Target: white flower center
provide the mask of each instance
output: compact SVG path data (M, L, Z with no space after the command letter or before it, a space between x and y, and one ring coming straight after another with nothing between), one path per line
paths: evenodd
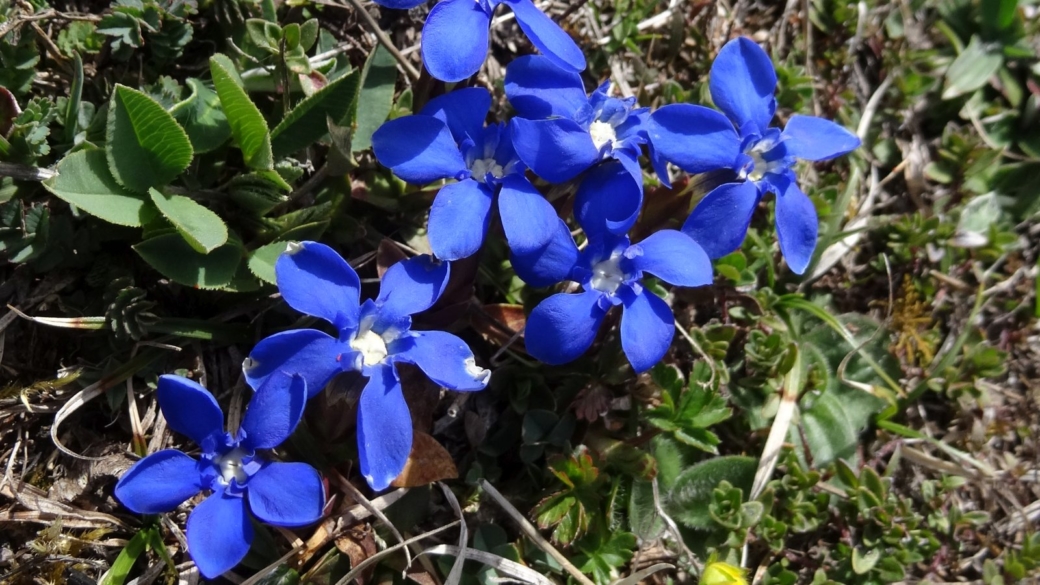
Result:
M233 478L240 484L244 483L249 478L242 466L242 459L246 452L240 448L236 448L223 455L216 459L214 463L216 464L220 472L222 480L226 484L230 483Z
M770 161L765 160L764 155L772 149L777 144L772 141L760 141L745 153L752 158L752 168L748 174L748 178L753 181L759 181L767 174L779 168L782 164L782 159Z
M609 259L599 262L592 267L593 274L589 284L594 290L613 295L624 281L625 275L619 265L621 257L619 254Z
M380 335L369 329L357 335L350 343L351 348L361 353L364 365L369 366L377 364L383 361L388 354L387 346L385 341Z
M598 150L603 146L609 143L612 147L617 140L616 130L610 123L597 120L592 122L589 128L589 132L595 146Z
M474 178L479 181L483 181L486 175L490 173L494 178L502 178L505 174L505 169L492 158L485 158L474 161L471 166L471 172Z

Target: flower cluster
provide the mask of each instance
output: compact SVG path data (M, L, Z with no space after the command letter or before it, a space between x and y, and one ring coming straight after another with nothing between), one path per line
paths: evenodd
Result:
M486 89L464 88L435 98L417 114L388 121L372 138L377 158L405 181L419 184L454 178L438 192L429 215L428 234L432 251L442 260L456 260L475 254L484 243L496 206L517 275L532 286L548 286L568 280L579 284L583 293L552 295L531 311L524 336L528 353L547 364L563 364L578 358L591 346L609 308L622 305L621 332L622 346L636 372L647 370L665 355L673 337L673 316L666 302L642 286L644 271L676 286L704 286L712 281L710 260L737 250L745 237L754 211L765 192L776 194L776 227L781 251L793 272L800 274L807 268L816 245L818 219L811 200L798 188L793 166L797 159L824 160L849 152L859 145L857 137L833 122L810 116L792 115L783 131L769 127L775 113L776 74L768 55L750 39L738 38L726 44L711 67L710 90L718 110L691 104L666 105L655 111L637 107L636 100L611 97L606 83L587 95L581 77L547 54L519 57L506 68L505 94L517 115L507 123L483 124L492 99ZM708 193L685 221L681 232L664 229L633 245L626 235L638 219L643 203L643 171L639 160L644 151L662 183L668 185L668 162L692 174L729 169L735 179ZM525 176L528 170L550 184L576 183L572 210L587 239L581 251L553 207Z
M674 318L668 303L646 279L649 275L676 287L697 287L712 283L712 261L740 247L763 195L773 193L778 244L790 268L799 275L807 268L816 245L818 219L811 200L799 189L793 167L797 160L821 161L855 150L860 140L839 125L816 117L793 115L782 130L774 128L776 75L768 55L749 38L727 42L711 68L710 91L717 110L693 104L670 104L652 112L630 99L611 97L608 83L587 94L581 76L586 61L572 40L529 0L442 0L431 10L423 31L422 54L427 69L440 80L457 81L473 75L486 57L490 18L500 3L511 7L522 30L542 54L518 58L507 67L504 92L517 116L510 120L484 124L493 100L487 89L465 88L434 98L419 113L386 122L372 137L376 158L401 178L417 185L450 179L437 193L429 214L428 237L434 256L415 256L387 268L375 298L361 301L361 282L355 270L332 248L316 242L290 243L275 265L277 285L285 302L296 311L326 321L328 328L281 331L258 342L242 366L254 393L240 430L224 432L222 414L213 396L193 382L173 376L161 377L157 397L171 428L193 439L202 449L198 460L174 449L157 452L136 463L117 484L116 495L129 509L145 514L168 512L201 491L213 492L189 515L187 539L201 573L211 578L231 568L245 556L253 536L251 517L276 526L302 526L321 517L325 498L320 474L306 464L273 462L259 452L276 447L295 430L306 403L340 373L354 372L367 380L358 402L357 437L361 472L372 489L385 489L402 471L411 451L414 431L396 364L414 364L439 386L460 392L485 389L490 377L463 340L448 332L413 330L412 317L435 306L447 287L452 263L480 252L498 216L517 276L536 288L573 283L531 309L524 334L527 353L547 364L564 364L581 357L593 344L610 310L620 307L620 344L634 371L645 372L664 357L673 340ZM633 243L629 235L643 208L643 153L663 184L668 185L668 162L692 174L727 169L734 178L705 195L679 230L659 230ZM531 179L563 185L553 193L574 192L573 204L549 202ZM584 237L577 240L557 210L570 208ZM390 8L412 8L423 0L376 0Z

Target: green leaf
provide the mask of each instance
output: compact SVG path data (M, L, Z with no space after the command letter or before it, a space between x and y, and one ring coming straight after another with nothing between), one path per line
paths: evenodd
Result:
M195 251L207 254L226 243L228 238L228 231L226 226L219 216L212 211L187 197L178 195L167 195L153 188L149 191L152 201L163 215L175 226L178 231Z
M861 575L868 573L873 569L880 559L881 551L877 549L872 549L864 553L860 546L853 549L851 561L853 570L856 574Z
M942 99L951 99L965 94L971 93L984 86L997 71L1003 62L1003 57L999 51L988 48L978 36L972 36L970 42L955 60L951 64L946 73L946 84L942 95Z
M986 32L993 33L997 33L1009 29L1014 22L1018 5L1018 0L981 0L979 13L981 17L983 28Z
M813 461L816 466L824 465L840 457L847 457L855 453L858 428L849 418L843 405L834 392L825 392L814 400L810 407L801 411L801 424L806 441L813 455ZM799 432L792 427L790 435L793 439Z
M392 108L394 92L398 73L393 55L383 45L378 45L365 64L362 74L362 85L355 118L355 129L351 147L353 152L358 152L371 147L371 137L387 118Z
M629 526L631 531L644 540L651 541L657 538L665 529L664 522L659 516L654 505L652 482L637 479L633 479L629 496L628 509Z
M328 134L327 118L339 122L350 112L358 98L358 89L359 73L355 71L330 83L314 94L305 99L293 109L271 133L272 147L274 155L280 158L302 149L318 141Z
M144 198L127 190L118 183L112 175L107 164L105 152L100 149L79 150L67 156L59 162L56 169L57 175L43 183L44 187L56 196L90 214L115 224L132 227L140 227L142 223L142 213L149 204Z
M118 84L112 95L107 124L106 153L110 170L119 183L131 190L144 193L151 187L159 187L167 184L185 170L191 162L193 155L191 143L186 133L171 115L157 102L142 92Z
M119 554L104 577L98 585L120 585L124 583L130 571L137 560L145 550L154 528L150 528L139 531L135 534Z
M210 289L222 287L230 283L235 276L243 251L240 244L231 241L207 254L202 254L196 251L176 232L168 232L146 240L132 247L142 258L163 275L177 283L197 288Z
M78 129L78 124L82 99L82 93L84 81L84 75L82 59L77 51L73 55L73 77L69 92L64 119L64 132L65 142L70 145L74 143L76 134Z
M210 57L210 68L215 88L224 112L230 125L231 133L242 152L247 165L255 169L269 170L273 168L273 158L270 133L262 114L242 87L241 79L230 59L220 53Z
M744 494L749 494L757 467L757 461L751 457L739 456L722 456L704 461L686 470L677 478L671 491L667 509L672 517L690 527L704 529L709 528L714 524L709 512L709 505L712 501L714 489L724 480L737 487L742 489Z
M247 265L249 269L256 277L265 282L272 284L277 284L275 273L275 264L277 260L286 249L287 243L284 241L277 241L261 247L252 252L248 260Z
M195 153L209 152L219 147L231 136L231 129L216 92L208 88L198 79L190 78L185 81L191 89L191 94L184 100L174 105L170 111L173 116L184 128L188 135Z
M258 216L265 215L278 205L288 200L288 195L291 191L291 187L277 172L269 170L263 170L239 175L231 179L228 185L229 195L240 206Z

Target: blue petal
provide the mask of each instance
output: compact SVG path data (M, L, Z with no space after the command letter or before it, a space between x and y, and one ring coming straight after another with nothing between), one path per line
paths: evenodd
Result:
M663 187L667 189L672 189L672 184L670 178L667 164L667 160L659 150L655 148L653 141L647 143L649 157L653 169Z
M626 256L630 255L632 251L638 251L639 255L631 258L633 266L639 270L648 272L673 285L692 287L707 285L713 283L711 261L700 245L688 235L676 230L660 230L630 248Z
M424 311L433 305L444 291L449 275L449 266L447 262L434 262L433 258L427 255L422 255L398 262L389 268L383 276L376 303L379 307L379 321L387 325L396 324L405 317Z
M199 384L189 379L173 375L164 375L159 378L157 394L158 401L168 426L173 430L188 437L197 444L205 448L206 439L223 433L223 414L213 395Z
M594 290L590 290L577 294L556 294L544 300L532 310L527 320L524 337L527 351L530 355L543 362L552 365L564 364L576 359L586 352L592 344L606 314L598 302L604 293Z
M475 141L482 136L484 129L484 122L491 105L491 95L486 89L479 87L473 87L455 90L432 99L423 107L419 114L434 117L445 122L448 126L456 142L460 144L467 138Z
M253 528L246 509L246 504L244 498L226 495L222 492L216 492L199 504L190 514L187 521L187 540L189 551L201 574L209 579L213 579L235 567L247 554L254 536Z
M519 26L539 51L551 60L558 67L579 72L586 68L586 61L584 55L573 39L552 20L529 0L504 0L512 8Z
M414 115L399 118L385 122L373 135L372 140L374 152L380 163L389 168L398 176L409 183L422 184L445 178L460 178L468 175L469 171L449 128L442 120L430 116Z
M816 210L812 202L800 189L794 180L791 180L784 191L776 197L775 222L781 251L791 270L797 274L803 274L811 259L816 245L818 233L818 218Z
M357 327L359 305L360 281L355 271L341 256L328 246L314 242L302 242L298 244L289 244L287 251L278 258L275 267L277 284L284 300L294 309L305 314L322 318L336 326L340 330Z
M636 146L631 148L617 149L612 153L612 157L621 164L632 178L634 182L642 188L643 182L643 175L641 166L638 160L640 149Z
M129 509L140 514L155 514L169 512L188 499L201 491L200 478L196 460L177 450L167 449L152 454L137 462L122 475L115 488L115 496Z
M400 474L411 450L413 434L411 416L398 379L391 366L378 366L371 369L371 376L360 398L358 409L358 446L361 472L372 489L381 490L389 486L390 482Z
M250 509L257 518L266 523L277 526L295 527L310 524L318 520L322 515L325 503L324 487L319 473L310 465L303 463L293 463L273 462L267 465L247 481L247 496Z
M641 182L637 182L622 163L615 161L609 161L593 168L583 179L577 191L574 206L574 215L587 234L594 236L607 232L615 234L626 234L637 220L643 201L643 191Z
M474 355L468 346L454 334L438 331L413 331L410 336L394 342L391 350L396 361L401 361L418 366L434 382L451 390L462 391L482 390L487 384L492 372L476 365Z
M413 8L426 2L426 0L373 0L376 4L393 9L400 9L404 10Z
M705 107L689 104L672 104L661 107L650 116L648 131L652 147L658 156L691 173L700 173L723 168L733 168L740 153L741 142L730 121L720 113Z
M529 120L515 117L511 122L512 128L513 143L519 157L531 170L550 183L562 183L574 178L601 158L588 131L584 130L574 121L562 118L547 120Z
M774 95L777 82L775 70L769 57L763 49L749 38L739 37L728 42L720 51L711 67L709 85L713 101L734 123L741 131L743 137L752 132L760 134L767 128L775 113L776 103Z
M423 29L421 50L424 64L433 77L442 81L455 82L465 79L476 73L484 62L488 52L490 16L475 0L443 0L432 9L427 18Z
M819 117L799 115L795 114L790 118L782 134L787 153L797 158L813 161L826 160L848 153L860 146L860 141L857 136L845 128L831 121Z
M552 238L546 246L535 251L523 254L511 253L511 263L516 273L523 281L532 286L539 287L546 287L569 278L571 272L579 258L579 252L574 242L566 223L557 217L556 226Z
M523 175L510 175L504 178L499 196L499 210L503 227L511 250L519 254L531 253L546 246L552 238L559 219L553 207L535 187Z
M507 66L505 78L505 89L508 100L520 117L532 119L543 119L553 117L560 117L572 119L581 108L588 105L588 100L581 77L577 73L556 67L548 57L536 55L518 57Z
M494 194L488 186L471 179L466 179L456 183L447 185L440 189L433 202L428 221L428 237L431 249L439 259L453 261L471 256L479 250L485 239L490 219L490 211Z
M671 309L664 300L643 288L639 293L626 299L621 321L621 341L623 350L635 372L640 373L649 369L663 358L670 346L674 333L674 319Z
M683 225L682 230L701 246L710 258L720 258L738 249L746 236L752 216L759 199L758 189L752 181L737 183L729 183L721 185L710 192L699 202Z
M279 332L262 340L253 349L243 368L247 383L255 390L261 388L272 374L278 373L278 382L288 387L290 379L280 373L303 375L309 398L323 390L333 376L342 371L353 368L355 353L348 345L320 331L307 329Z
M308 394L308 390L304 378L299 374L290 375L280 372L269 377L265 383L256 390L246 409L241 428L246 434L243 445L252 449L274 449L291 435L302 417Z

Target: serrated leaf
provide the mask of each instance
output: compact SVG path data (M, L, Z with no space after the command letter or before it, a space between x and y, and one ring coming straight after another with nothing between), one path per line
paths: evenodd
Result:
M230 242L214 250L208 254L202 254L196 251L176 232L169 232L151 238L133 246L134 250L147 262L163 275L177 283L196 288L211 289L227 286L235 276L242 257L242 246L236 242Z
M132 227L140 227L143 222L142 214L146 207L151 207L150 203L140 196L122 187L110 173L104 150L98 149L77 151L67 156L59 162L56 169L57 175L43 183L44 187L53 194L85 212L115 224Z
M669 497L668 510L674 519L690 527L704 529L710 527L714 524L708 509L713 496L713 490L724 480L736 487L741 488L745 494L749 494L757 468L757 461L751 457L739 456L721 456L702 462L684 471L676 480Z
M194 155L189 137L172 116L157 102L142 92L118 84L111 98L106 133L106 151L109 167L114 177L125 187L136 192L145 193L149 188L165 186L187 168Z
M217 214L187 197L178 195L167 195L153 188L149 190L150 197L159 210L174 226L194 250L206 254L225 244L228 238L228 230L222 219Z
M262 281L272 284L277 284L275 272L275 264L278 258L286 250L287 242L281 241L268 244L253 251L248 260L247 265L250 271L254 275Z
M965 94L973 92L984 86L997 71L1003 62L1003 57L998 49L989 49L978 36L973 36L964 50L951 64L946 73L946 84L942 95L942 99L952 99Z
M354 131L351 146L353 152L357 152L370 148L372 135L388 117L392 108L394 92L398 73L395 58L385 47L379 44L367 60L362 73L362 84L355 117Z
M327 118L339 122L350 112L358 98L358 87L359 73L355 71L330 83L297 105L271 133L272 147L274 155L280 158L307 147L328 134Z
M184 128L188 135L195 153L199 154L212 151L225 142L231 135L231 129L216 92L208 88L199 79L189 78L186 82L192 93L184 100L174 105L170 111L173 116Z
M222 54L216 54L210 58L210 69L216 91L222 107L230 125L231 133L242 152L247 165L255 169L269 170L273 168L273 158L270 133L262 114L242 87L240 78L231 60Z

